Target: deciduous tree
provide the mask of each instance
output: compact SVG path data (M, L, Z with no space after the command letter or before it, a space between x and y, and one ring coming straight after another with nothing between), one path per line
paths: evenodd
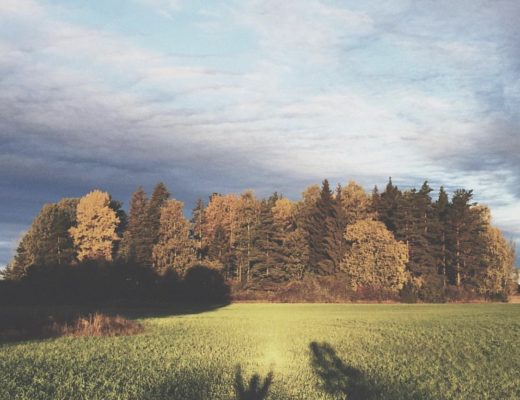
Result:
M352 287L368 286L385 288L397 292L402 288L407 279L406 266L408 259L408 252L405 244L396 240L393 235L382 222L370 220L361 220L348 227L345 237L350 247L341 265L341 269L346 273L350 280Z
M120 221L115 212L111 207L111 199L109 194L98 190L94 190L80 199L78 204L76 217L77 225L68 229L73 240L77 255L78 261L89 260L100 260L111 261L113 256L114 244L119 238L116 232Z
M154 269L161 274L165 273L169 270L175 271L178 275L183 276L189 267L195 260L193 241L190 239L189 234L190 225L183 215L183 203L174 199L166 201L161 209L159 236L158 242L154 245L152 256Z

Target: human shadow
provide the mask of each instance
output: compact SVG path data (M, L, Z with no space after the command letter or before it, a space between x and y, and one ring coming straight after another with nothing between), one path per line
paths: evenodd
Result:
M312 342L310 345L311 355L311 365L314 371L321 381L323 390L331 394L345 394L349 400L365 400L371 398L370 388L365 381L362 371L347 364L340 359L331 345L325 342L323 343Z
M264 400L267 396L274 377L273 371L270 371L262 382L260 375L257 373L253 374L246 386L240 365L237 365L235 372L235 378L234 387L236 396L236 400Z
M369 376L361 370L351 365L339 358L334 348L327 342L319 343L313 342L309 345L311 353L311 366L320 380L320 387L328 393L337 396L344 396L345 399L352 400L374 400L378 399L393 400L415 399L428 400L434 398L432 394L424 392L410 383L406 384L391 382L380 376L376 379Z
M233 378L225 370L195 370L191 369L177 372L171 375L158 384L150 387L142 393L137 394L136 399L151 400L203 400L219 398L219 399L248 400L266 400L268 397L273 398L271 391L271 387L274 375L272 371L268 373L265 377L261 377L258 373L253 374L248 380L243 374L241 366L236 365ZM278 399L287 399L288 397L280 394L274 397Z

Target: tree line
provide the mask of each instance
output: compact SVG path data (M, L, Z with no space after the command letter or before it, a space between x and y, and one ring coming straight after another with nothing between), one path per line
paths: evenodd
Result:
M194 266L202 266L231 284L235 292L275 293L312 281L338 286L346 293L383 293L397 298L426 301L447 301L462 293L477 297L506 299L513 289L514 247L491 222L490 209L474 202L472 190L456 189L451 196L441 187L435 200L431 197L432 189L426 181L419 189L401 190L390 180L381 194L376 186L370 194L354 181L331 190L327 180L306 188L297 202L276 193L267 198L258 199L251 190L240 194L212 194L207 203L198 201L189 220L184 215L184 203L173 198L163 183L157 184L149 198L141 186L132 195L128 214L123 210L121 202L113 200L108 193L96 190L79 199L65 199L44 206L19 244L14 258L3 273L5 279L23 281L35 276L42 280L54 268L83 268L85 275L95 265L107 269L145 271L158 279L183 280ZM142 278L131 276L136 286Z

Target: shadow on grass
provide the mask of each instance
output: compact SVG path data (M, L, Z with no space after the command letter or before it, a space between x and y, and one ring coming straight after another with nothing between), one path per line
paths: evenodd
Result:
M188 370L177 372L157 386L153 386L136 398L150 400L204 400L217 398L221 399L238 400L266 400L268 397L272 399L287 399L287 396L273 396L270 391L274 376L272 371L266 377L262 377L257 373L253 374L248 380L243 374L241 366L237 365L235 369L234 377L229 375L229 371L219 370Z
M328 343L325 342L321 343L313 342L310 344L311 358L311 366L320 380L320 389L330 394L338 396L345 396L344 398L350 400L367 400L384 399L388 400L417 399L425 400L428 399L433 399L432 395L422 392L411 385L397 385L387 382L382 378L378 377L377 381L369 377L361 370L350 365L338 357L334 348Z
M234 385L236 396L236 400L263 400L267 397L274 375L271 370L261 383L261 376L257 373L252 375L247 386L245 384L240 365L237 365L235 372L235 380Z
M191 315L214 311L229 304L226 303L219 304L201 303L179 303L177 304L152 304L138 307L120 306L99 306L95 305L89 306L42 306L38 307L24 306L10 306L0 308L0 343L11 343L32 340L38 340L52 338L61 336L60 330L56 329L57 325L70 324L79 319L98 313L113 317L120 316L130 320L146 318L176 316Z

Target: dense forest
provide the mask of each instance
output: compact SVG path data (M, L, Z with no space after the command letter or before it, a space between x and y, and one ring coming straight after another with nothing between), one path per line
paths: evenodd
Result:
M451 196L441 187L436 198L432 200L432 189L426 181L420 188L402 191L390 179L383 192L375 188L370 194L354 181L331 190L327 180L305 189L300 200L292 201L276 193L265 199L258 199L251 190L240 194L211 194L208 202L198 201L189 220L185 217L183 202L173 199L163 183L157 185L149 198L141 187L132 195L128 215L120 202L112 199L108 193L96 190L78 199L67 198L44 206L19 244L14 258L3 273L4 280L21 283L44 296L56 296L56 292L68 292L60 298L72 298L92 292L98 293L100 299L111 298L176 298L175 291L188 295L195 289L187 283L182 290L179 282L196 282L208 296L216 283L229 285L236 299L255 299L328 301L359 300L447 301L481 298L505 300L513 289L514 247L491 222L490 209L472 201L472 190L455 190Z

